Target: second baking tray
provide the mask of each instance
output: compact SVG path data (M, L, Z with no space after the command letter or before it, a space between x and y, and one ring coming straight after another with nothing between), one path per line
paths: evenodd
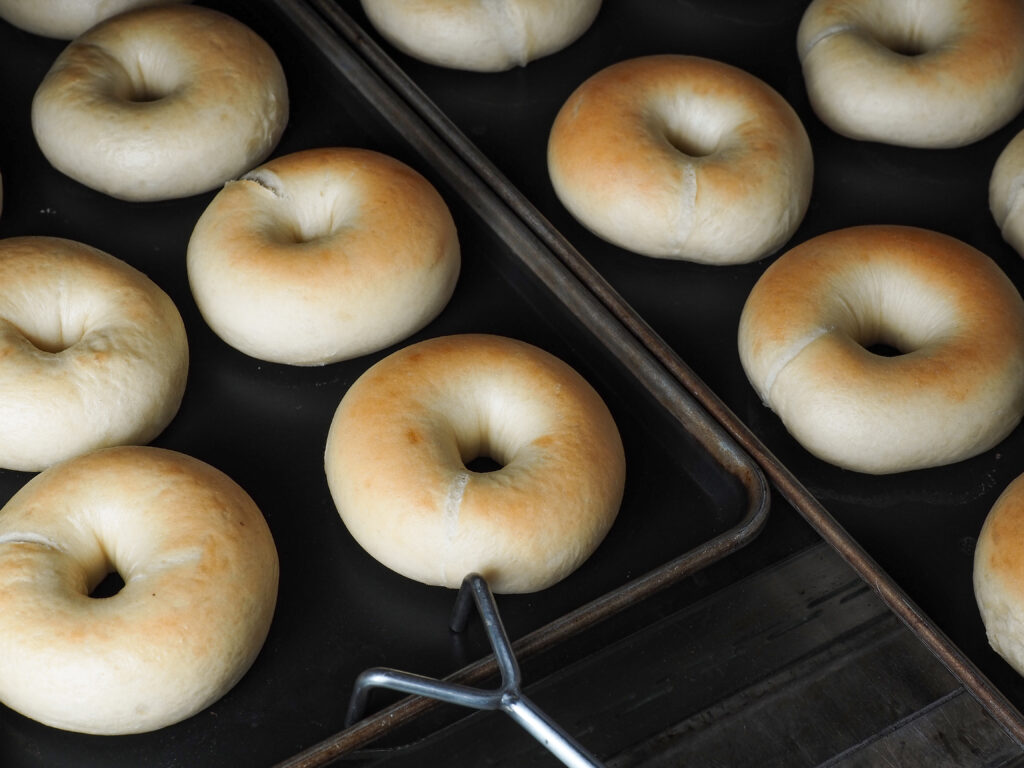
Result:
M0 24L0 128L4 137L0 155L5 191L0 236L49 235L71 238L101 248L141 269L170 294L184 317L192 353L188 385L179 415L154 444L188 453L223 470L251 494L267 518L281 557L281 582L277 611L265 647L249 673L222 700L188 720L153 733L121 737L93 737L50 729L0 706L0 761L4 766L99 765L203 766L271 765L327 739L343 750L390 729L394 714L377 717L346 741L338 741L352 682L363 668L386 664L434 676L486 669L487 643L479 631L457 642L446 629L454 591L423 586L390 572L363 552L345 531L331 501L322 467L323 448L333 411L350 383L389 350L321 368L294 368L255 361L226 346L203 323L188 288L183 255L193 226L214 193L145 205L114 200L63 177L46 163L32 137L28 114L33 91L63 45ZM272 45L286 70L291 96L291 120L275 156L316 146L362 146L397 157L423 173L441 192L456 218L464 264L453 300L437 319L402 345L422 338L471 331L509 335L541 346L575 366L604 396L622 432L627 454L627 486L621 514L603 545L574 575L540 594L498 597L508 633L526 655L566 641L751 540L766 520L768 497L765 479L752 461L655 360L455 156L413 117L352 53L296 3L251 4L225 0L208 4L248 24ZM0 501L6 501L31 475L0 470Z
M971 577L974 545L982 521L1001 490L1024 469L1024 427L984 454L948 467L878 477L842 470L808 455L758 399L742 371L736 349L737 326L743 303L760 274L778 253L813 236L848 225L886 223L918 226L951 234L990 255L1020 289L1024 288L1024 262L1001 238L987 206L987 182L998 153L1024 125L1024 114L982 141L956 150L918 150L844 139L821 123L810 108L796 51L796 29L809 0L699 2L605 2L593 27L568 49L502 74L462 72L424 64L393 49L372 30L356 0L309 0L336 24L434 126L622 319L759 460L786 496L1019 740L1024 743L1024 680L989 648L974 599ZM803 223L781 251L751 265L718 267L646 258L601 241L572 218L555 196L546 171L546 138L557 111L577 85L604 66L632 57L666 52L719 59L754 74L776 89L794 107L808 131L815 157L814 191Z

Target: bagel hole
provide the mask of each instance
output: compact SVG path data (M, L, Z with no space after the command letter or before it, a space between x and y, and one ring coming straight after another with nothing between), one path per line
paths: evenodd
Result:
M676 130L671 127L666 128L665 136L670 145L682 154L696 158L709 156L717 149L717 142L709 137L695 135Z
M168 93L154 88L150 88L144 85L133 88L128 97L128 101L135 103L149 103L158 101L166 97Z
M871 353L883 357L896 357L905 354L903 351L896 347L883 342L877 342L865 346L866 350Z
M488 473L497 471L503 468L504 465L491 457L486 455L482 455L465 462L464 462L466 469L472 472L479 473Z
M100 599L108 598L118 594L125 585L122 577L116 571L112 571L103 578L89 594L90 597Z
M128 87L124 97L129 103L142 104L156 102L166 98L174 93L182 85L174 72L162 65L158 57L156 60L140 61L136 70L129 74Z
M37 349L43 352L54 354L58 354L68 349L73 346L79 341L81 337L75 338L66 338L59 334L43 333L37 333L20 328L19 329L24 337L28 341Z
M898 55L911 58L922 55L928 52L928 49L918 41L907 39L900 39L896 40L886 40L881 43L890 51Z
M119 91L120 98L131 104L145 104L160 101L174 94L184 85L180 70L176 67L170 66L166 60L168 56L176 55L165 52L162 54L158 51L147 51L136 60L126 60L121 62L126 76Z
M32 345L41 351L52 354L58 354L69 348L72 344L66 344L58 343L45 339L34 338L26 336L26 337Z
M893 53L905 57L915 57L925 54L941 43L943 32L928 25L922 26L906 18L900 23L881 28L877 27L872 31L878 43Z

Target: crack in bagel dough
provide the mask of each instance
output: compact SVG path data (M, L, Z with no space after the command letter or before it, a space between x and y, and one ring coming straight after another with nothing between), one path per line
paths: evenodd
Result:
M760 276L741 312L738 337L739 356L748 379L765 405L775 411L792 436L814 455L841 467L877 475L943 465L974 456L996 445L1015 428L1024 412L1024 302L1010 280L988 256L949 236L913 227L861 226L830 232L806 241L782 255ZM868 351L874 343L893 347L902 354L886 357Z
M796 41L810 103L817 116L834 131L853 139L924 148L960 147L987 136L1010 121L1024 106L1024 6L1017 0L814 0L802 15Z
M1003 491L993 505L985 519L978 537L973 564L973 584L975 597L991 647L1019 673L1024 676L1024 559L1020 555L1024 542L1024 476L1018 476Z
M58 39L71 40L107 18L140 7L177 2L189 2L189 0L0 0L0 17L9 23L31 33Z
M1014 136L998 157L990 177L989 190L989 206L994 219L1005 241L1011 245L1019 255L1024 256L1024 180L1024 130Z
M404 53L434 65L471 71L492 72L507 70L562 50L583 35L593 22L600 10L601 0L363 0L362 7L372 26L392 45Z
M616 517L622 499L625 474L624 449L613 418L597 392L569 365L537 347L506 337L470 334L435 338L405 347L369 368L343 396L330 426L325 453L325 469L332 497L349 532L367 552L388 568L423 583L457 588L468 573L479 572L498 593L538 591L562 579L584 562L600 544ZM501 466L490 472L469 471L466 464L485 455Z
M103 449L58 464L35 476L0 509L0 659L0 701L26 716L53 727L86 733L112 735L152 731L182 720L208 707L237 683L255 661L268 632L277 599L278 557L270 531L259 509L244 490L217 469L191 457L165 449L132 446ZM120 575L125 585L115 594L101 599L89 596L110 572Z
M714 264L748 263L774 252L790 238L806 212L813 180L812 150L806 132L792 107L767 84L746 72L720 62L693 56L663 55L626 60L602 69L578 87L559 110L550 132L547 153L549 176L560 201L580 223L610 243L642 255Z
M228 344L257 359L296 365L320 365L375 352L420 330L443 310L453 293L461 266L459 243L454 222L442 197L423 176L394 158L365 149L323 148L278 157L223 187L197 221L187 249L187 271L192 293L206 323Z
M145 275L121 260L82 243L52 237L19 237L0 240L0 467L35 472L63 459L101 447L127 443L147 443L163 431L178 412L186 384L190 353L183 321L171 298Z
M220 12L188 4L141 8L102 22L71 42L55 61L34 94L31 113L32 128L40 148L54 168L88 187L123 200L150 201L184 197L211 190L260 163L278 143L288 118L288 95L284 72L271 47L245 25Z

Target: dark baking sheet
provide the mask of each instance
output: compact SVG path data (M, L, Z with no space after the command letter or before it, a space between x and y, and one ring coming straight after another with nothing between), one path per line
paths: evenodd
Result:
M921 226L958 237L991 256L1019 287L1024 286L1024 262L1001 238L987 206L987 183L998 153L1024 125L1024 115L980 142L955 150L917 150L846 139L824 126L810 109L796 52L796 29L808 0L762 3L755 0L606 1L593 27L567 50L512 71L494 74L460 72L427 65L402 54L380 39L367 23L356 0L342 0L335 5L350 14L370 41L380 46L450 122L600 274L697 376L751 431L797 504L842 548L928 641L944 646L946 634L954 645L943 659L956 668L961 650L970 661L959 671L984 690L990 680L1012 705L1000 715L1012 730L1024 735L1024 681L988 647L974 600L971 578L975 540L985 515L1002 489L1024 469L1024 429L1019 428L997 447L980 456L949 467L877 477L842 470L809 456L787 433L779 420L762 406L743 374L736 351L736 332L743 301L774 255L754 264L724 268L644 258L603 242L577 224L559 203L548 180L545 157L548 130L560 106L577 85L600 68L625 58L656 53L682 53L719 59L751 72L779 91L798 112L810 136L815 158L815 183L808 214L786 248L832 229L859 224L888 223ZM919 624L915 605L927 615Z
M214 193L161 203L121 203L69 180L49 167L32 138L28 111L34 89L65 43L35 37L0 22L0 167L5 188L0 237L44 234L76 239L106 250L143 270L175 299L190 335L191 365L187 392L178 416L155 444L189 453L225 471L251 494L269 521L282 562L278 608L266 645L249 674L220 701L193 718L155 733L121 737L95 737L52 730L0 706L0 763L5 766L100 765L266 765L286 758L340 730L352 681L361 669L382 663L432 675L447 675L488 654L482 632L454 641L446 627L455 592L409 581L383 568L354 545L335 512L322 471L322 452L331 417L343 393L360 372L391 350L320 368L295 368L259 362L227 347L203 324L188 289L183 257L191 229ZM359 64L324 56L291 14L292 7L226 1L208 3L247 23L273 46L285 67L292 102L290 123L275 154L328 145L364 146L396 156L416 168L436 185L452 209L462 243L463 269L453 300L437 320L411 339L469 331L500 333L535 343L573 364L602 393L623 433L628 465L626 496L619 519L597 553L576 573L542 594L499 597L499 606L511 638L542 638L550 625L569 636L586 628L588 607L597 603L596 616L637 584L637 596L680 577L749 541L764 522L768 502L764 477L736 445L528 232L480 189L464 183L459 162L417 139L404 115L367 100L365 74ZM10 497L31 475L0 469L0 503Z

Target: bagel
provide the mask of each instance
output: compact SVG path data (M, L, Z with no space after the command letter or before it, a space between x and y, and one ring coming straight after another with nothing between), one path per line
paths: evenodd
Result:
M31 33L53 38L69 40L78 36L99 22L114 15L139 7L176 2L189 2L189 0L0 0L0 17L11 24Z
M217 11L190 5L144 7L106 20L72 41L57 58L34 94L31 112L32 128L42 153L57 170L89 187L123 200L150 201L184 197L210 190L260 163L275 148L288 119L288 96L284 73L272 49L245 25Z
M642 255L716 264L748 263L775 251L793 234L806 212L812 186L813 164L810 142L796 113L772 88L750 74L723 63L692 56L664 55L625 60L598 72L579 86L560 109L550 132L547 154L549 176L560 201L581 224L611 243Z
M251 666L266 637L274 611L278 579L278 558L268 526L252 499L228 477L201 461L164 449L131 446L104 449L57 464L33 478L0 510L0 659L0 702L25 715L55 728L95 734L127 734L154 730L187 718L221 698ZM115 571L124 581L123 589L107 599L89 596L106 575Z
M507 70L559 51L578 39L591 25L600 9L600 0L363 0L362 7L372 26L391 44L406 54L434 65L471 71L492 72Z
M275 159L223 187L196 223L187 250L187 270L193 295L206 322L227 343L254 358L297 365L321 365L379 350L414 333L440 313L452 295L460 268L460 251L454 222L442 198L426 179L400 161L366 149L330 148L305 151Z
M808 240L784 254L763 273L751 292L741 313L738 338L741 365L761 400L777 413L788 430L810 453L839 466L867 473L882 474L954 463L991 448L1012 431L1024 413L1024 303L1013 284L989 257L952 237L912 227L862 226L834 231ZM902 354L887 357L868 350L874 344L890 345Z
M369 368L344 395L331 423L325 453L325 468L330 490L341 517L353 537L373 557L396 572L426 584L457 588L469 573L480 573L495 592L534 592L555 583L577 568L598 546L615 520L622 497L625 473L624 451L615 423L602 399L580 375L559 359L529 344L504 337L471 334L435 338L405 347ZM502 466L494 472L476 472L465 465L486 456Z
M1018 476L1004 490L995 502L985 520L978 538L974 556L973 583L976 600L990 646L1020 674L1024 674L1024 476Z
M813 0L804 13L798 29L797 46L811 106L820 119L834 131L853 139L924 148L947 148L963 146L987 136L1010 121L1024 106L1024 6L1017 0L931 0L919 3L906 0Z
M172 300L144 274L110 255L75 241L45 237L22 237L0 240L0 467L35 472L63 459L101 447L127 443L146 443L158 435L177 413L186 383L189 353L184 324Z
M1020 194L1024 186L1024 130L1015 136L1000 153L993 168L989 185L989 204L992 215L1000 229L1002 236L1020 255L1024 255L1024 197Z

